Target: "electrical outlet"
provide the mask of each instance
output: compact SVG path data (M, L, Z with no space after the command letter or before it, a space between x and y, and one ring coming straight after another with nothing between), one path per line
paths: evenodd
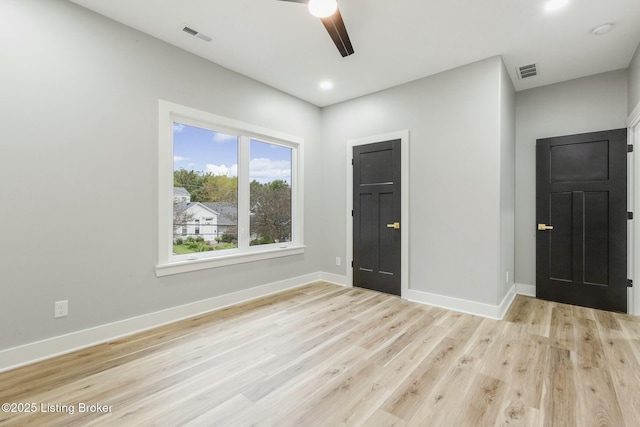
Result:
M68 300L63 300L65 301L58 301L54 303L54 318L64 317L68 315Z
M336 266L340 266L341 264L341 259L340 257L336 257Z

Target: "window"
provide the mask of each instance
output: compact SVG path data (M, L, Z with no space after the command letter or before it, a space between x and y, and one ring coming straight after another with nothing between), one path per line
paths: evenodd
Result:
M160 100L159 225L159 258L156 273L162 275L303 253L302 228L302 201L300 173L302 154L302 140L296 137Z
M291 196L291 156L294 149L251 139L250 144L250 164L249 169L250 189L250 225L251 245L260 245L287 242L291 242L291 221L292 217Z
M181 195L187 203L180 203L174 210L173 223L176 230L182 222L192 223L193 235L186 235L193 238L201 235L202 239L197 244L190 239L186 241L174 239L172 251L176 254L187 254L210 251L222 251L237 248L238 188L237 166L238 162L238 136L193 125L189 125L175 119L172 123L173 153L173 178L174 194ZM201 220L210 227L201 227ZM217 227L213 227L215 217Z

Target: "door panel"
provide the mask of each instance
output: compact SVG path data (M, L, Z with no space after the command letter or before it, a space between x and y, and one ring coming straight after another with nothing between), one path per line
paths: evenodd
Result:
M584 194L584 228L591 231L584 234L584 279L585 283L605 286L609 284L609 249L608 234L609 214L608 209L609 201L607 192L588 192Z
M627 168L626 129L617 130L537 140L537 177L536 184L537 223L552 226L537 230L536 292L539 298L615 311L627 312L626 272L627 254L627 204L626 200Z
M379 151L367 152L360 153L359 161L360 163L360 185L373 185L393 182L393 171L390 164L390 155L389 150L383 150Z
M584 242L585 234L583 217L584 219L584 192L580 191L574 191L572 195L573 196L572 219L572 282L580 284L584 282Z
M554 146L550 147L550 176L551 182L599 181L603 180L607 180L609 176L608 171L609 158L608 153L608 141L596 141L573 144Z
M375 224L377 221L375 213L375 203L373 194L369 193L364 193L359 195L360 209L356 211L360 225L359 236L359 241L362 248L359 253L359 259L361 267L365 269L372 270L372 266L376 265L376 252L371 250L375 242Z
M400 229L387 226L400 221L401 210L400 205L400 179L401 173L400 140L395 140L353 147L353 234L354 249L353 258L353 285L396 295L401 295L400 267L401 261Z
M380 217L379 226L379 231L380 235L378 253L380 255L378 269L382 273L394 274L395 262L394 257L387 255L393 253L395 244L394 237L400 231L386 226L399 220L394 214L394 207L395 197L393 193L380 193L379 206Z
M554 233L549 236L549 251L550 277L555 280L563 280L570 281L573 276L572 267L573 248L572 233L572 216L573 208L572 193L565 192L561 193L550 194L549 223L554 225Z

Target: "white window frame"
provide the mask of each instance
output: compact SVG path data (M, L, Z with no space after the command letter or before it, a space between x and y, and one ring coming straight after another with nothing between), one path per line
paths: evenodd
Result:
M303 241L303 180L302 165L304 140L299 137L228 118L163 100L159 100L159 134L158 213L158 262L156 266L156 276L162 276L288 256L298 255L304 253L305 247ZM173 256L173 179L174 173L173 124L177 122L238 136L238 248ZM249 214L249 139L285 146L292 149L291 202L292 206L292 235L291 242L252 246L248 246L250 225Z

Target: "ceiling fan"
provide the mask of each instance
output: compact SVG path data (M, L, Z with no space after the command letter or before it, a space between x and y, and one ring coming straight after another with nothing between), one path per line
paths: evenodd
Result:
M307 3L309 11L312 15L320 18L325 27L343 58L354 53L354 51L343 20L337 5L336 0L278 0L299 3Z

